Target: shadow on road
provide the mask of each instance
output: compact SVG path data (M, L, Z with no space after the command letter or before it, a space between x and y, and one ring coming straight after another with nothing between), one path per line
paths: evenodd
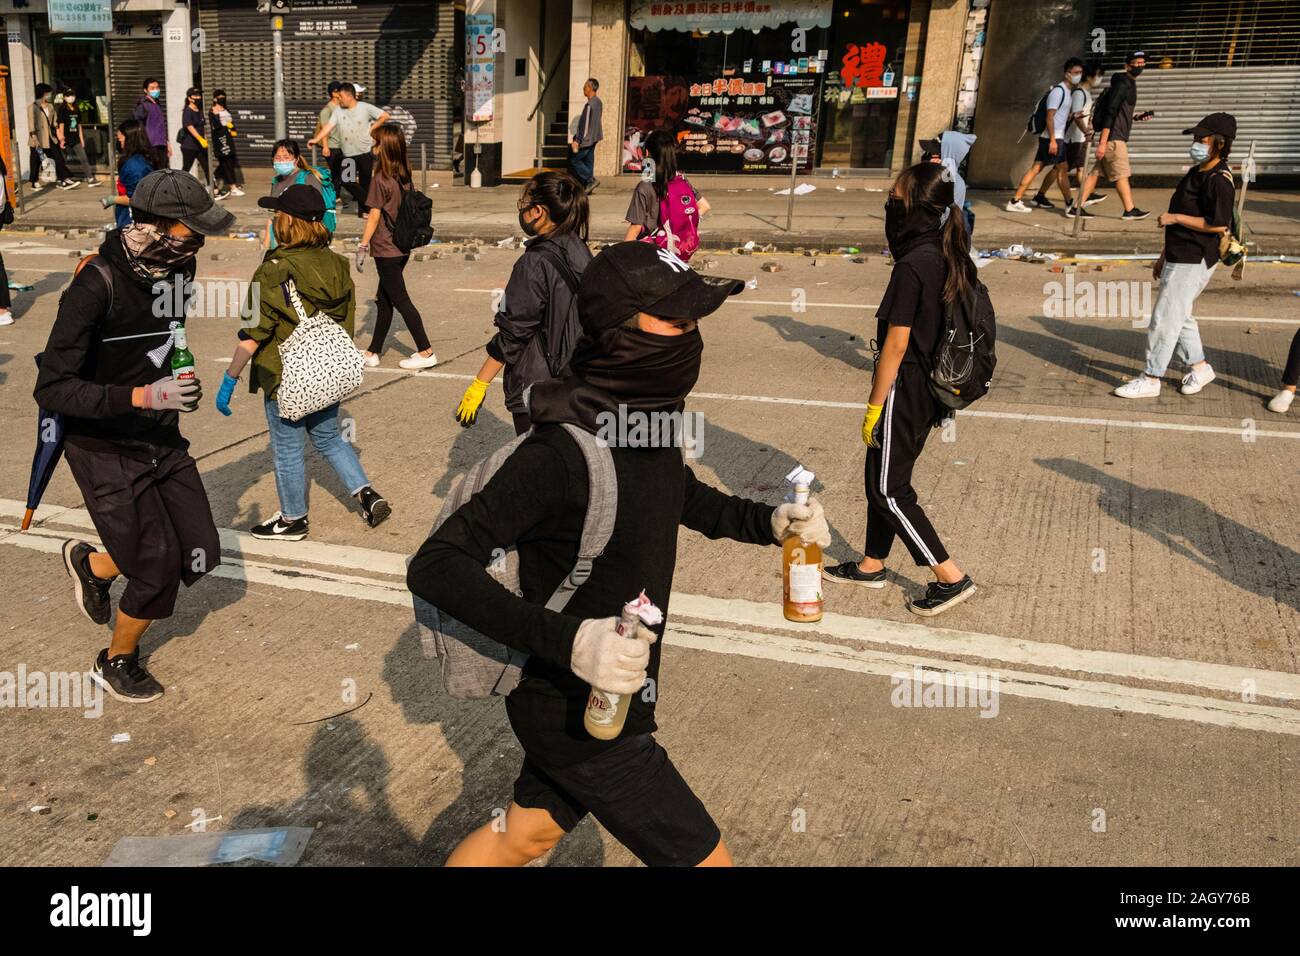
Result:
M754 316L754 320L768 325L786 342L808 345L823 357L840 361L856 371L869 371L872 367L872 351L867 340L862 336L831 326L823 325L790 315L771 314ZM864 389L869 387L869 381L864 381ZM874 318L870 327L874 329Z

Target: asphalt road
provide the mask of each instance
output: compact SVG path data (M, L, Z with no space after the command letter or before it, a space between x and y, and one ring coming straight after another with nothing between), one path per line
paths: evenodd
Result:
M823 623L793 626L780 618L780 552L682 533L658 704L662 741L718 822L738 864L1296 865L1300 860L1300 530L1295 522L1300 406L1284 417L1265 410L1300 318L1300 267L1252 266L1237 284L1221 270L1197 305L1208 353L1220 377L1200 395L1126 404L1107 392L1140 370L1145 334L1130 316L1057 315L1047 266L999 261L981 271L999 311L999 364L994 392L928 445L915 485L952 553L980 585L975 598L926 627L903 608L929 577L898 547L884 591L828 591ZM103 864L119 838L280 826L312 828L302 864L440 864L461 836L506 805L521 756L499 704L454 702L441 691L435 666L422 658L402 580L403 559L421 543L454 476L513 434L495 384L476 427L462 431L451 416L489 337L491 290L503 286L517 252L489 249L475 262L459 256L411 264L408 274L441 364L418 375L395 366L413 347L404 329L345 409L364 465L395 511L380 529L367 529L322 461L312 459L311 537L300 545L260 542L240 534L278 509L260 398L239 392L229 419L207 405L184 422L223 533L224 565L180 598L176 616L151 628L143 645L167 696L146 706L105 701L98 717L75 707L3 707L0 725L0 864ZM886 263L781 256L716 258L715 273L757 278L757 286L704 322L704 371L689 407L704 414L699 474L733 493L775 502L794 463L813 469L835 533L828 561L860 557L865 521L859 426ZM35 434L33 354L43 346L78 243L6 236L0 242L11 276L36 288L17 297L15 325L0 329L0 409L10 443L0 462L0 672L85 672L106 640L76 609L57 549L66 535L93 537L71 476L61 465L33 532L16 533ZM971 706L900 706L900 675L935 674L998 692ZM551 865L635 862L604 830L587 820L544 861ZM235 320L192 320L189 341L212 392L234 342ZM248 278L257 260L254 242L215 239L201 257L200 278ZM374 272L359 276L359 342L373 323ZM1144 282L1149 266L1120 265L1073 281Z

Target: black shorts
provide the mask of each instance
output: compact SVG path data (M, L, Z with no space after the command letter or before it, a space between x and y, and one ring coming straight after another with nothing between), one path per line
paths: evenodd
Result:
M1087 142L1071 142L1067 144L1068 168L1070 170L1083 169L1085 165L1087 146Z
M592 759L561 768L545 768L528 754L514 788L514 802L522 807L544 809L565 832L571 831L589 811L618 840L648 866L698 866L722 840L720 830L651 733L622 739Z
M171 616L180 582L190 585L221 563L220 539L194 459L180 450L163 450L153 462L110 452L88 449L68 443L64 453L103 546L128 581L119 603L119 611L131 617L149 621Z
M1057 139L1057 152L1055 156L1050 154L1049 149L1050 139L1039 137L1037 151L1035 155L1035 162L1047 165L1056 165L1065 163L1067 159L1066 142L1062 139Z

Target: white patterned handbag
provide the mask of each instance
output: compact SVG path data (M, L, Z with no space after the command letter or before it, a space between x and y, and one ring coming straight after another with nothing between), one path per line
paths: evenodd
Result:
M297 326L288 338L278 346L282 364L281 380L276 396L280 416L289 421L297 421L312 413L336 404L363 383L363 357L344 328L321 310L308 317L294 283L291 277L286 284L286 291L299 319Z

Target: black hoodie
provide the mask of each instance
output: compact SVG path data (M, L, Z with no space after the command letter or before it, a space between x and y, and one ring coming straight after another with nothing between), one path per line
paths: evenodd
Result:
M132 390L170 376L170 332L175 294L160 299L154 292L155 282L138 277L129 264L117 229L108 233L98 252L113 272L112 295L98 269L87 263L64 292L42 358L33 397L43 410L64 414L66 442L77 446L119 453L148 460L161 448L188 449L188 443L179 432L177 411L145 411L132 407ZM193 278L193 260L185 273L178 273L166 282L175 291L175 279Z

